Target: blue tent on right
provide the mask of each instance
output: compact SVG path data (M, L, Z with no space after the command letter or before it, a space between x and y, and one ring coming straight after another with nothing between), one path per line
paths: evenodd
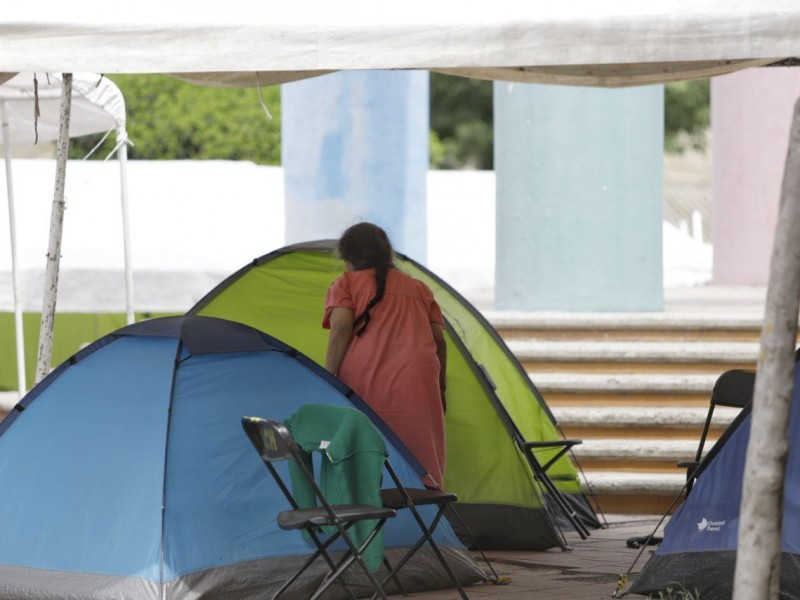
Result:
M637 577L630 591L636 594L655 596L671 588L675 592L687 591L704 600L731 599L738 538L739 517L746 452L750 434L751 413L749 404L714 446L698 469L697 479L689 495L666 526L662 543ZM788 435L790 442L785 478L783 505L780 577L780 600L800 600L800 384L800 366L796 366Z

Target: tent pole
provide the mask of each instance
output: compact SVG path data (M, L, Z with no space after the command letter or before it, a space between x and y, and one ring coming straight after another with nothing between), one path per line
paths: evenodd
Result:
M123 234L125 272L126 298L126 306L127 324L131 324L135 323L133 282L131 260L130 237L128 193L127 158L127 134L126 129L122 128L117 131L117 143L121 142L118 152L118 159L120 167L121 199Z
M23 318L17 260L18 256L16 237L16 223L12 171L12 156L10 128L8 119L6 102L4 100L0 105L0 117L2 121L2 135L6 175L9 218L9 227L11 247L12 277L12 283L14 310L18 388L20 399L24 396L26 389L24 338Z
M72 86L72 73L65 73L63 77L59 135L57 152L55 188L52 207L44 290L44 294L39 337L36 382L41 381L49 372L52 355L56 301L58 282L65 203L64 199L67 159L69 148L69 128L71 112Z
M786 160L773 250L753 401L751 427L744 472L733 596L734 600L777 600L779 593L779 576L785 471L788 452L788 427L795 369L794 351L800 305L800 98L795 105Z

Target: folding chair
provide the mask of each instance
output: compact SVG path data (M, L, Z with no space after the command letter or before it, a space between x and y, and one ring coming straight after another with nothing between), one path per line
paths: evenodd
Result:
M330 569L310 599L315 600L332 584L340 579L344 572L355 562L359 564L373 587L376 596L386 600L386 595L381 585L362 558L362 554L382 528L387 519L395 516L396 511L390 508L356 504L340 505L330 505L306 465L299 449L288 429L282 423L251 417L242 417L242 425L247 435L293 509L279 513L277 520L279 527L285 530L304 530L317 549L271 598L275 600L321 555ZM319 507L309 508L300 508L295 498L272 463L292 459L303 478L313 492ZM356 547L348 532L353 525L366 520L378 521L360 547ZM326 550L339 538L349 547L337 564ZM333 529L329 537L322 541L318 535L322 527L329 527ZM344 582L340 582L354 599L355 597Z
M450 504L457 501L457 496L451 493L423 488L405 488L387 458L385 462L385 467L390 476L395 487L381 490L381 497L384 507L396 510L409 509L422 533L418 540L392 569L384 581L384 586L391 578L396 580L395 576L420 548L427 542L430 546L451 580L454 584L463 600L469 600L466 592L433 538L433 534L440 521ZM429 506L434 505L438 509L430 525L426 525L416 508L418 506Z
M526 442L522 444L535 478L546 491L546 498L553 502L558 510L568 521L583 540L591 535L583 519L570 504L553 482L547 473L550 467L575 446L582 444L582 440L568 439L550 441L532 442ZM533 451L541 449L559 449L544 465L540 463Z
M752 400L755 380L755 372L738 369L734 369L725 372L716 380L709 403L709 408L694 460L678 462L677 467L687 469L687 477L686 496L690 493L694 480L694 474L701 462L704 448L714 412L716 406L722 406L742 409Z
M527 442L521 432L515 425L511 425L510 431L518 446L525 456L542 491L546 492L545 502L551 502L554 506L545 505L546 510L550 511L554 521L558 522L556 516L552 512L553 507L565 518L584 541L590 534L587 524L587 520L575 510L553 482L547 472L563 455L572 450L574 446L582 444L582 440L570 439L562 439L549 441ZM477 372L487 386L495 391L497 387L484 365L476 363L478 368ZM544 465L540 462L535 452L539 450L551 450L558 450ZM559 528L562 549L569 549L567 542ZM588 524L595 525L593 518Z

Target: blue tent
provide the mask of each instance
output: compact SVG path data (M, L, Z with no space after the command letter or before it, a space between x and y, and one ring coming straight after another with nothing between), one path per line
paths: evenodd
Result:
M350 390L296 350L248 326L208 317L174 317L143 322L107 335L62 364L28 394L0 425L0 598L140 598L263 597L278 586L312 548L297 532L284 532L276 526L276 513L289 507L242 430L240 420L244 414L284 420L301 405L310 402L354 406L366 412L386 438L392 462L405 484L418 485L422 468L379 418ZM444 571L424 553L405 569L415 577L402 581L410 591L450 586ZM457 573L467 581L478 580L480 571L445 523L438 537ZM399 516L388 523L385 535L388 558L414 542L417 531L407 516ZM304 598L322 575L322 565L303 582L307 587L294 597Z
M667 524L662 544L637 577L631 589L633 593L649 595L671 588L675 591L686 590L705 600L727 599L731 597L738 539L739 517L745 459L750 430L751 413L749 405L740 414L708 454L699 468L697 480L687 498ZM780 597L784 600L800 600L800 444L800 368L798 364L795 371L795 384L792 398L788 433L790 442L784 489L780 572Z

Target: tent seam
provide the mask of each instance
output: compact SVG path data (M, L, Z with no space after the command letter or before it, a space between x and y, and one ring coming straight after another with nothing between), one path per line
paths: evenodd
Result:
M161 534L160 547L159 576L159 584L161 599L165 600L166 596L166 585L164 579L164 571L166 556L166 503L167 481L167 474L170 443L170 436L175 388L178 370L182 363L180 357L184 346L181 338L179 336L174 363L168 403L167 420L164 451L164 459L162 479Z

